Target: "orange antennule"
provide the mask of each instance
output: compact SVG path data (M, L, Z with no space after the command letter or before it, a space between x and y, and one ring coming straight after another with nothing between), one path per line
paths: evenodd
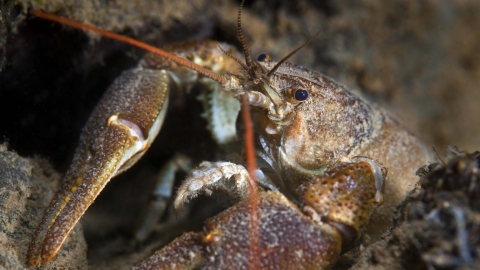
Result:
M105 30L73 20L51 14L38 10L32 10L30 13L35 16L43 19L66 25L78 29L90 31L94 32L106 37L126 43L136 47L141 48L149 52L159 55L180 65L187 67L200 73L222 84L227 82L227 78L226 77L215 73L189 61L167 52L147 44L128 37Z

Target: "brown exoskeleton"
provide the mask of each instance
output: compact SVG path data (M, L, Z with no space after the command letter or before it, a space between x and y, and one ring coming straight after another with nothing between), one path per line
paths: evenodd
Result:
M417 166L426 163L430 157L428 150L399 123L384 110L367 102L326 76L282 60L276 63L263 56L253 62L244 46L246 63L241 63L242 70L236 74L229 64L234 63L214 42L199 42L178 46L171 51L182 59L161 51L163 58L149 53L135 69L124 72L109 89L93 113L82 133L72 166L66 175L62 187L51 204L35 234L29 249L28 261L33 265L44 263L53 258L72 228L111 178L129 168L141 157L159 131L166 113L170 88L175 86L188 87L203 74L219 83L223 90L237 97L245 97L251 106L258 147L257 153L267 168L275 172L271 180L257 172L266 187L278 186L286 195L274 190L259 196L259 260L262 268L273 268L279 265L288 268L328 268L332 266L342 250L346 250L356 242L370 220L369 231L380 233L389 225L394 207L400 203L416 181L415 172ZM243 256L248 246L244 243L248 217L247 202L243 201L206 223L206 232L201 234L187 233L142 264L140 268L159 266L167 268L174 265L179 269L200 266L213 269L226 268L234 262L244 266L249 262ZM235 192L244 198L248 196L248 174L243 166L227 162L204 163L192 172L179 190L175 204L178 208L187 200L231 177L235 179ZM381 167L389 169L386 180ZM286 197L299 201L300 208ZM218 84L206 82L213 89ZM381 206L373 213L374 207L382 202ZM194 66L183 57L201 66ZM34 15L46 17L38 11ZM214 73L227 72L224 76ZM230 260L235 255L239 260Z
M359 158L352 163L346 160L331 166L324 172L323 176L315 177L300 187L299 192L300 208L278 192L261 193L259 197L259 250L257 255L259 259L259 269L328 269L332 267L342 251L348 250L357 241L366 225L372 212L379 202L384 178L375 162L367 158ZM250 262L248 257L249 213L249 200L244 200L220 214L206 221L204 233L185 233L136 267L135 269L192 269L199 266L203 269L246 269Z

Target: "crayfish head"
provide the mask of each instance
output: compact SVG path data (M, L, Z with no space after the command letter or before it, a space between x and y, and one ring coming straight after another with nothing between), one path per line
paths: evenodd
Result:
M254 63L259 66L256 70L257 85L249 81L250 85L245 85L244 89L252 106L260 108L259 112L253 115L257 131L264 139L269 149L273 149L275 158L282 169L283 178L289 190L294 192L301 183L323 174L325 167L333 164L342 156L352 157L359 154L363 144L378 130L378 115L372 106L345 88L326 76L291 63L285 62L276 68L271 75L269 71L275 67L276 63L264 60Z

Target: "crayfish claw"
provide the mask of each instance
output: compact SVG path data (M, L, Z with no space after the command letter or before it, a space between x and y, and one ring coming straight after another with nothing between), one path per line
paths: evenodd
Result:
M80 144L77 148L73 161L63 180L62 186L46 211L41 223L37 229L29 247L28 256L29 264L34 265L43 264L53 258L60 248L71 230L112 177L124 171L130 167L141 157L161 128L168 103L169 78L166 72L162 70L149 70L138 68L123 73L113 84L106 93L90 117L80 137Z
M247 198L249 194L248 184L249 178L248 172L242 165L238 165L230 162L208 162L204 161L198 167L193 170L179 188L174 204L174 209L180 209L183 205L203 192L212 189L217 189L225 181L229 179L233 176L235 183L234 192L242 199Z
M314 180L300 187L303 208L307 215L317 217L316 219L329 224L340 232L343 242L342 249L345 250L352 246L359 238L364 230L375 208L379 205L378 196L383 196L383 186L384 176L378 164L370 158L357 157L350 159L341 159L340 162L329 168L323 176L316 177ZM380 171L381 179L377 179L378 176Z

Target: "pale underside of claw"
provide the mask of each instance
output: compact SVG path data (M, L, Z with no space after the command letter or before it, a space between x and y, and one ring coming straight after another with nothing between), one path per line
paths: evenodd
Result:
M376 190L375 199L378 204L381 204L384 200L384 195L385 179L386 175L382 172L382 169L379 164L372 159L371 158L359 156L360 157L355 157L351 159L356 160L358 160L366 162L370 165L373 175L375 182L375 188Z

